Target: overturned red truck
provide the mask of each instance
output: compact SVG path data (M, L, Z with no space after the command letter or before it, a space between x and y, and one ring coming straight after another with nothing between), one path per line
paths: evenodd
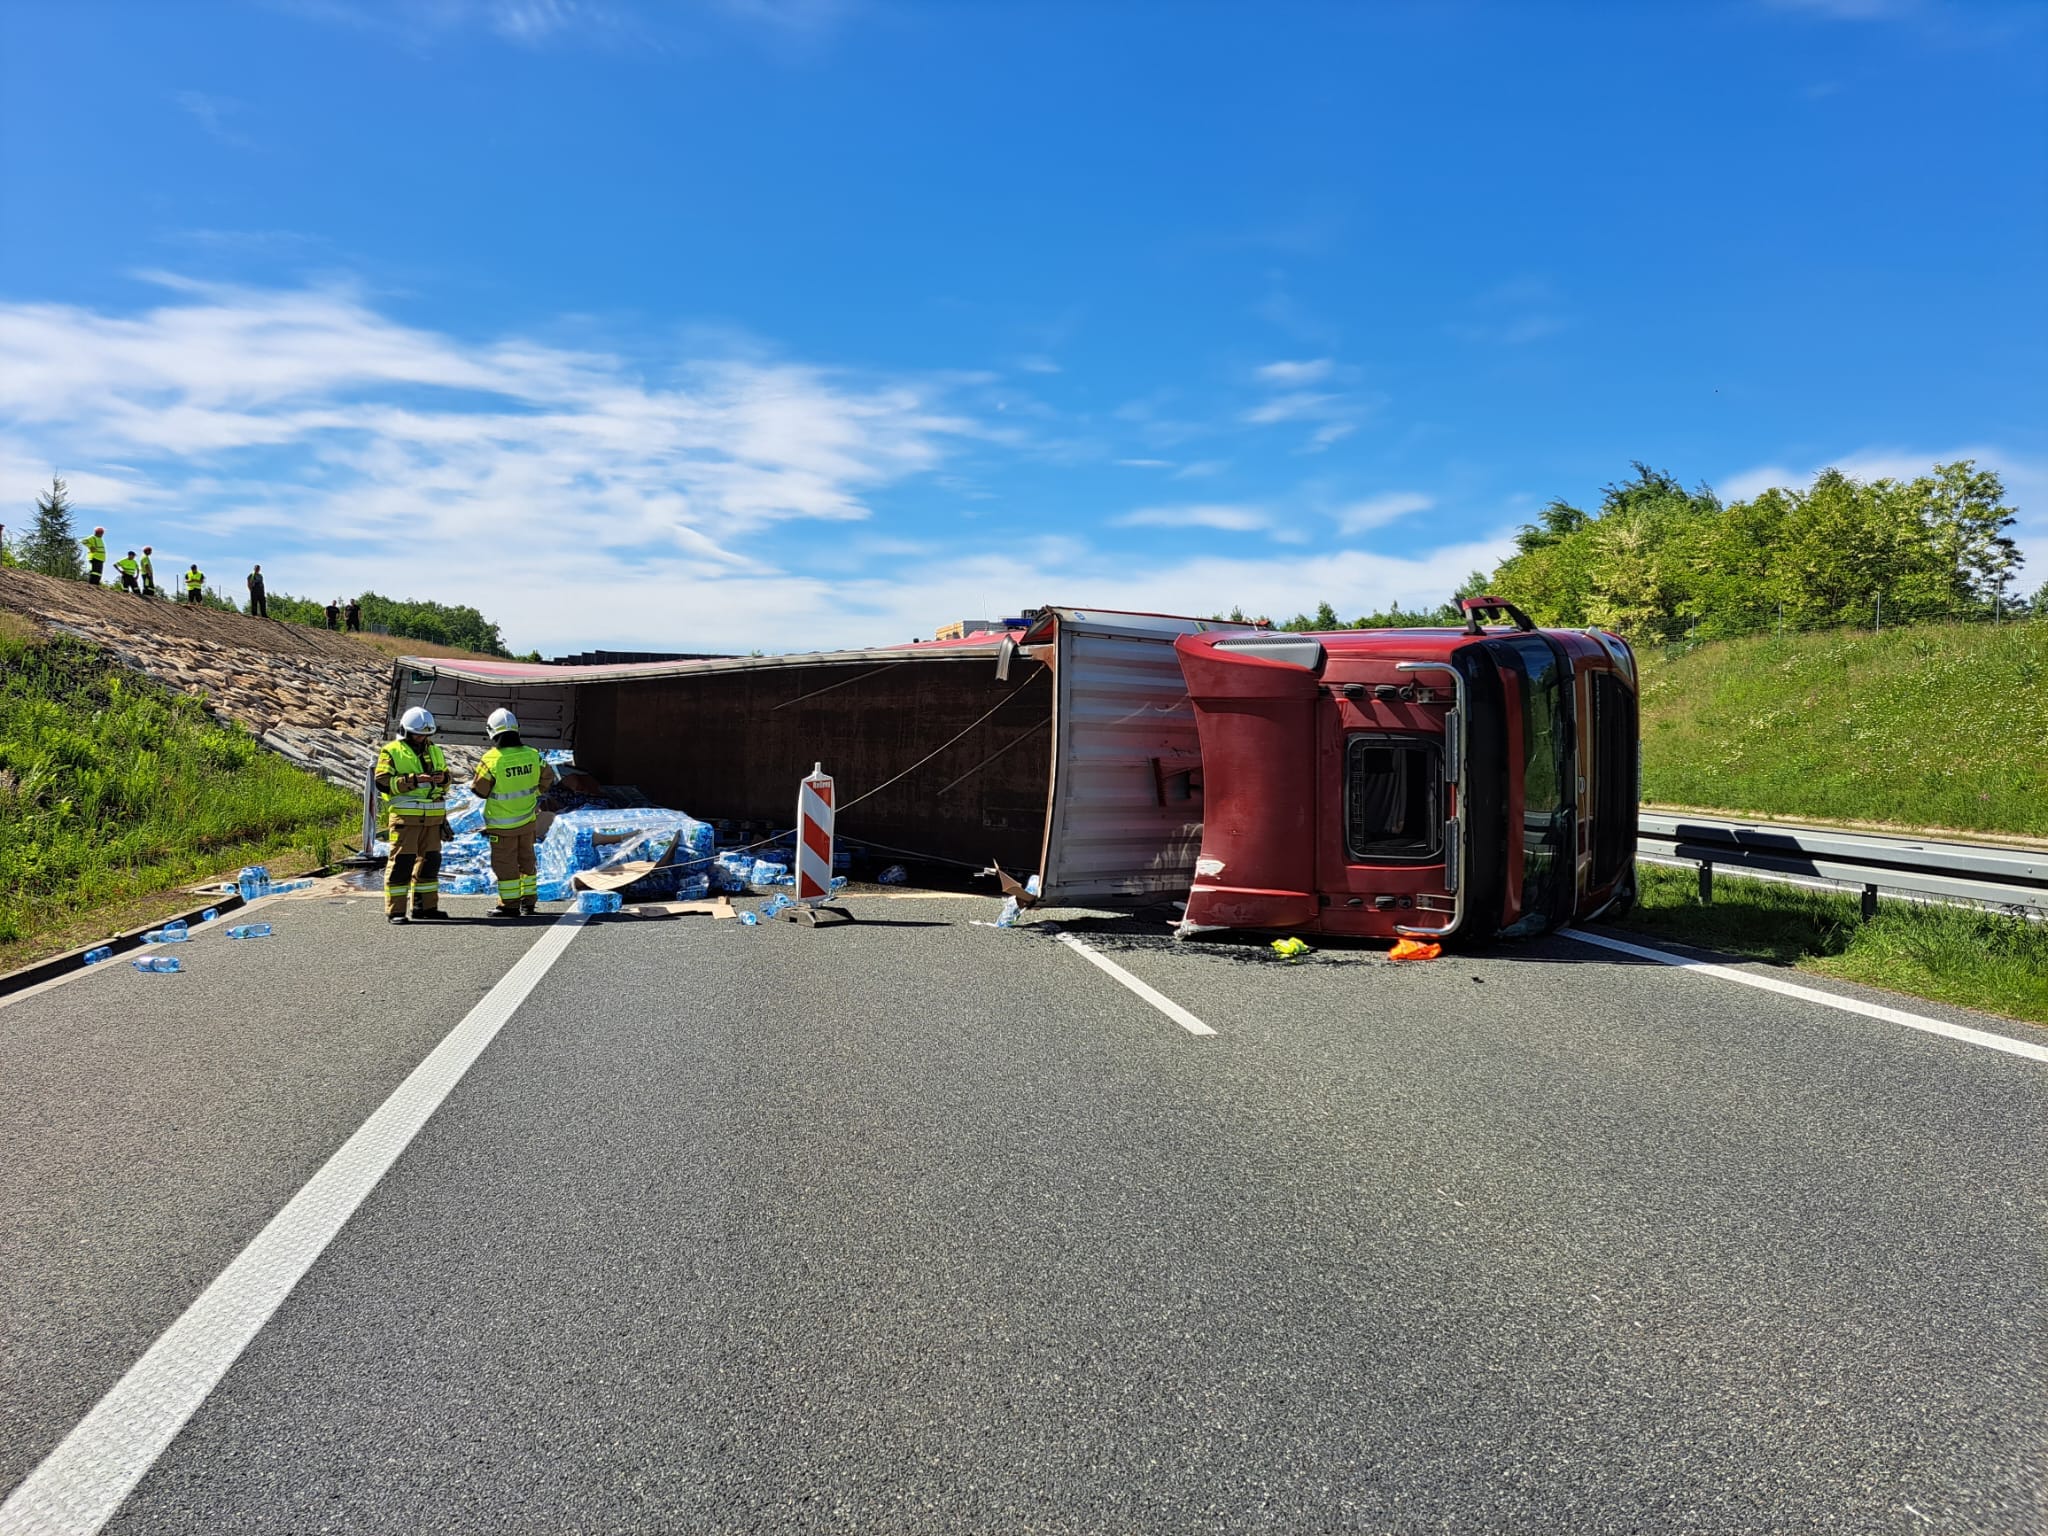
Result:
M1243 928L1394 938L1519 937L1632 902L1638 792L1638 722L1634 657L1623 640L1601 631L1539 630L1511 603L1467 599L1465 628L1391 629L1322 634L1188 635L1175 643L1199 730L1206 812L1182 933ZM1482 616L1511 618L1513 629L1486 629Z
M490 710L512 707L531 745L573 745L579 767L701 818L786 827L798 780L820 760L840 783L842 840L877 854L1038 875L1042 903L1077 906L1186 900L1183 934L1230 927L1384 937L1521 935L1632 899L1636 799L1636 685L1632 654L1615 636L1535 629L1511 604L1471 599L1465 626L1298 635L1218 620L1056 606L1038 610L1025 628L947 641L828 653L717 657L584 666L405 657L394 667L390 718L417 703L433 710L448 741L481 743Z

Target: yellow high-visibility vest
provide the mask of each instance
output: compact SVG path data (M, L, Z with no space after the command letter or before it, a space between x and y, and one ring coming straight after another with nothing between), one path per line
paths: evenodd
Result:
M442 774L448 770L445 755L438 743L429 741L425 763L402 736L380 749L375 771L377 777L417 776L426 773ZM434 785L417 785L407 790L384 792L382 800L385 815L406 819L437 820L446 818L445 788Z
M536 749L522 745L513 747L492 747L480 760L478 775L490 777L493 785L485 806L485 828L487 832L516 830L536 819L543 759Z

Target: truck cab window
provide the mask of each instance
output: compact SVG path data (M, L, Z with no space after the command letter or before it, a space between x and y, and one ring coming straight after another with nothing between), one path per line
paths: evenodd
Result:
M1440 751L1435 742L1407 737L1361 734L1347 739L1345 769L1345 815L1347 852L1352 863L1432 862L1441 857L1443 818Z

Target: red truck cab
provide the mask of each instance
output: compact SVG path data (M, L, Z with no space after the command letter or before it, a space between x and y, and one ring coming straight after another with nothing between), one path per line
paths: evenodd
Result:
M1321 633L1190 634L1175 641L1200 738L1204 809L1201 850L1181 934L1241 927L1371 937L1486 938L1537 933L1633 900L1638 744L1636 668L1626 642L1601 631L1539 630L1511 603L1465 599L1466 626ZM1513 628L1482 626L1486 615L1510 617Z

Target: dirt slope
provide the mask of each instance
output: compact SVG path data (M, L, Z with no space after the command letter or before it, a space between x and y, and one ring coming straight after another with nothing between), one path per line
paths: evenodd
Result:
M204 698L212 714L246 725L264 744L293 762L357 789L381 739L393 665L390 657L355 637L160 599L149 602L121 591L0 568L0 606L43 628L87 639L157 681Z

